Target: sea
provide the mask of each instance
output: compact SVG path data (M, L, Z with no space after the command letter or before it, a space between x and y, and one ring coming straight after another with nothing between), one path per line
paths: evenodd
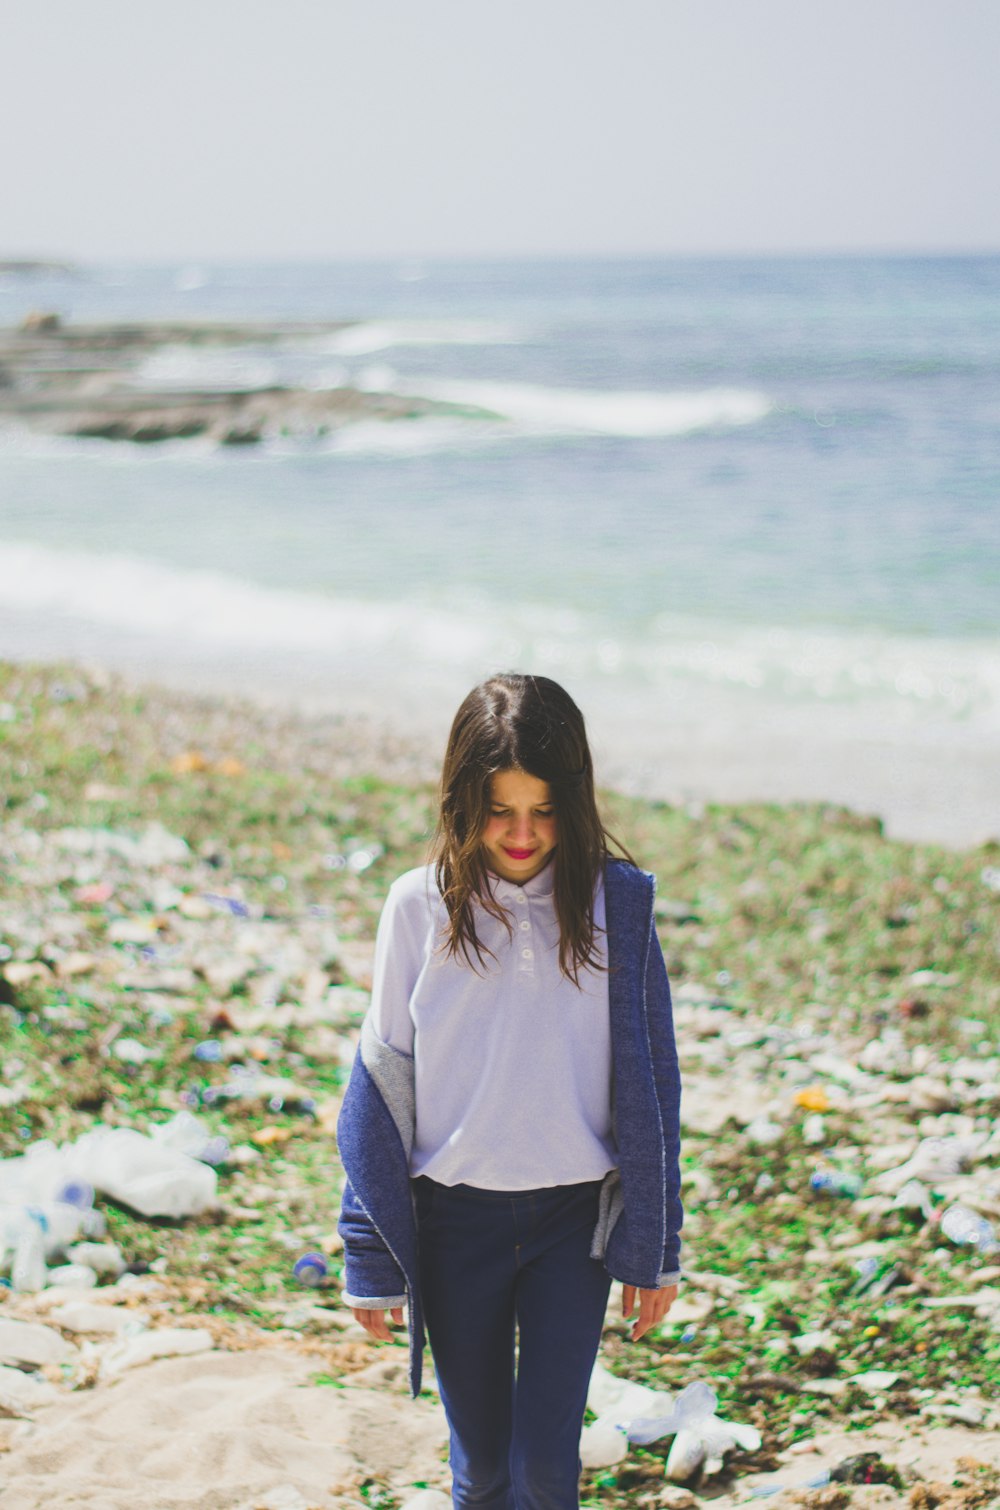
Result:
M367 716L440 745L459 697L494 669L524 669L563 680L586 711L607 780L676 801L830 799L883 815L890 832L966 845L1000 832L1000 256L857 257L591 259L114 265L0 278L0 326L50 309L68 321L292 321L317 326L283 345L211 350L180 342L149 357L140 376L152 386L357 388L449 400L468 414L353 425L333 434L276 438L256 447L224 447L194 439L147 446L0 431L0 657L70 657L181 685L225 689Z

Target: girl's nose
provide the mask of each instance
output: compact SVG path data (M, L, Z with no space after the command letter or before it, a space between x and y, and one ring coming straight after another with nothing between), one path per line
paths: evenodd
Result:
M530 839L533 835L533 820L531 815L515 815L512 820L511 829L512 835L517 839Z

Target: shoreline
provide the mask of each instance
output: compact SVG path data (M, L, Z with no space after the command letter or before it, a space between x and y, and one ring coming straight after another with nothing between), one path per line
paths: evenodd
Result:
M965 747L951 739L865 736L844 729L833 710L819 710L807 737L802 736L801 718L756 706L751 696L720 704L709 691L678 708L675 719L652 726L635 718L635 691L611 685L600 694L569 682L587 717L599 786L608 791L695 811L709 804L830 804L880 822L886 837L910 843L934 844L958 852L1000 844L1000 811L995 794L1000 749ZM256 713L270 712L309 743L323 732L337 730L338 760L349 759L353 775L376 774L407 781L435 782L453 712L470 684L464 672L425 673L407 686L383 665L306 663L300 658L185 653L135 636L130 643L80 633L70 653L65 635L51 625L48 641L26 653L12 647L0 613L0 661L53 669L70 664L101 687L116 681L131 691L206 700L238 714L241 703Z

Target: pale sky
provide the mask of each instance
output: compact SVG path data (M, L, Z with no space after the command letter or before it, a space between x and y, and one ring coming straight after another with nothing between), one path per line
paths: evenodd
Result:
M89 259L218 259L866 251L1000 251L1000 0L503 0L169 0L8 0L0 28L0 256L34 255Z

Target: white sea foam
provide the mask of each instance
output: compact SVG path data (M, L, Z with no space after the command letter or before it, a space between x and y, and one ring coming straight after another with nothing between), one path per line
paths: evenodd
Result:
M137 386L159 390L172 389L225 392L257 389L270 386L279 381L280 369L276 361L237 350L199 349L186 345L177 344L165 346L153 352L137 366L133 379Z
M428 378L405 379L405 390L409 394L482 409L509 423L516 432L541 435L601 435L637 438L680 435L703 429L753 424L765 418L773 406L768 396L752 390L714 388L687 392L595 391L475 380L445 381ZM386 369L363 374L361 381L369 391L404 385L404 381Z
M931 723L950 726L965 738L1000 736L1000 644L995 640L930 639L891 633L745 626L681 616L661 617L624 636L616 626L574 609L532 604L389 597L382 601L268 587L215 571L185 570L139 557L53 550L24 542L0 542L5 609L36 617L96 624L123 636L142 634L178 646L289 656L291 677L298 654L335 663L359 655L388 674L397 665L404 676L446 666L478 674L485 667L521 662L573 680L606 681L665 694L664 707L678 688L722 692L805 712L827 708L861 720L873 733Z
M340 356L364 355L403 346L479 346L519 344L524 338L515 328L494 321L474 320L375 320L351 325L332 335L322 337L320 343L326 352Z

